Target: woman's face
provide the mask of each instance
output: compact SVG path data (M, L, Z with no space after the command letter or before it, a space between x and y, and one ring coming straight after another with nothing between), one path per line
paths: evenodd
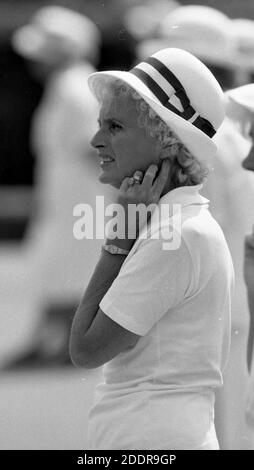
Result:
M124 178L132 176L136 170L140 170L144 173L149 166L153 163L159 165L160 161L161 146L158 140L154 137L148 136L143 128L138 127L138 114L136 108L136 102L131 99L124 96L115 97L109 102L105 101L102 105L99 118L99 129L91 141L92 146L96 148L101 159L100 165L102 170L99 179L103 183L119 188Z

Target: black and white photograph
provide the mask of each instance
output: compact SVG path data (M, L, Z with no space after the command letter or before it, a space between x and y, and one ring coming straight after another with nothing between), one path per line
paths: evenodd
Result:
M254 17L254 2L250 0L211 0L196 2L185 0L0 0L0 382L0 451L74 451L76 465L151 464L177 465L179 451L254 451Z

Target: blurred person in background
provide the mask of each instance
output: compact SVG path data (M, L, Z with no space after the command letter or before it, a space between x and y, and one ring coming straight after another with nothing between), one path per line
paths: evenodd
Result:
M222 449L229 449L248 448L250 443L248 431L245 425L244 414L248 377L245 358L248 322L248 308L242 268L243 262L243 254L242 245L245 233L252 227L252 208L254 197L254 181L252 176L240 171L241 163L248 153L250 146L250 141L237 128L232 119L226 118L216 135L214 139L218 148L217 154L214 159L213 169L202 191L203 195L211 200L210 208L211 212L222 228L229 245L235 269L236 279L236 286L232 306L232 342L230 359L225 376L223 389L218 392L216 403L216 428ZM254 61L249 51L247 58L242 52L245 36L242 28L220 11L210 7L194 5L180 7L169 13L162 21L160 27L160 38L147 40L139 45L139 55L148 55L161 47L180 47L192 53L201 59L213 73L224 90L231 88L239 84L239 80L247 81Z
M250 318L249 319L249 328L247 348L247 365L250 376L246 405L246 414L247 422L252 430L252 448L254 448L254 377L253 358L254 336L254 240L253 229L251 234L246 235L244 246L244 275L247 291ZM238 125L243 135L250 140L251 145L249 152L242 163L242 167L250 172L254 172L254 84L250 84L227 91L227 113Z
M162 47L170 44L174 47L182 48L194 54L204 61L213 73L216 72L217 79L221 81L224 87L229 88L234 80L232 73L234 69L234 65L232 60L236 42L231 21L225 14L213 8L205 6L192 5L190 6L180 6L169 11L168 15L164 15L156 29L156 34L151 37L141 41L137 48L139 57L146 56Z
M236 85L240 86L254 81L254 21L250 19L242 18L237 18L232 20L233 24L234 32L236 40L236 55L235 59L237 75Z
M26 238L26 246L28 269L31 269L31 290L35 299L34 306L35 325L27 348L7 364L6 368L69 364L68 345L69 330L72 318L79 299L93 268L100 245L99 240L75 240L73 233L74 218L73 209L76 204L86 203L94 207L96 195L102 194L101 185L96 182L96 168L89 144L97 114L97 104L86 83L88 75L94 71L98 58L100 43L100 34L97 28L87 17L69 9L58 6L48 6L37 11L29 23L16 31L12 41L14 49L27 60L28 65L37 78L45 83L45 93L34 115L31 136L31 143L37 158L35 177L37 196L37 210Z
M180 4L175 0L159 0L155 2L152 0L138 0L140 1L130 2L129 8L124 16L124 24L127 30L137 42L143 41L151 37L155 38L160 36L160 25L165 15L177 8Z

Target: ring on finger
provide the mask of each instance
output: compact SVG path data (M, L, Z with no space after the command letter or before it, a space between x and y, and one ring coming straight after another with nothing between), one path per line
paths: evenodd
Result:
M142 179L142 175L138 174L134 174L133 178L135 183L140 184Z

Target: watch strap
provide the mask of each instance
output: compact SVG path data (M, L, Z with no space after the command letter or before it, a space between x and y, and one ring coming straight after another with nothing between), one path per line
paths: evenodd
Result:
M115 254L128 255L130 251L120 248L113 244L104 244L103 246L102 244L102 249L110 253L111 254Z

